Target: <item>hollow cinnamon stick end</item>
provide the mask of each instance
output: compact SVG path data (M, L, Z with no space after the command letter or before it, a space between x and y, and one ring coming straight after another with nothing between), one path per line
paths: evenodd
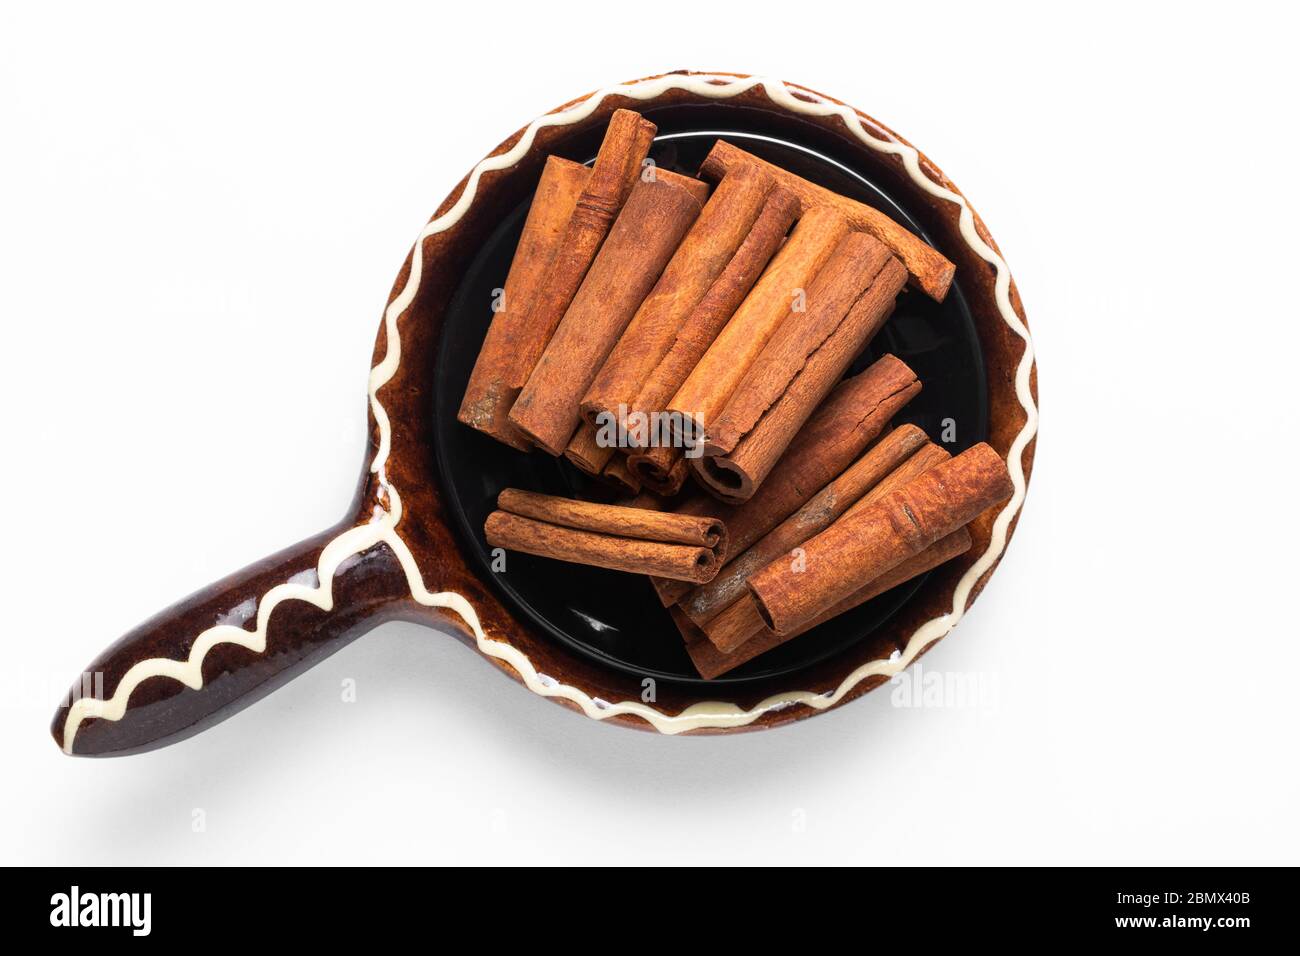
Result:
M714 456L707 454L693 460L691 464L698 481L712 496L729 505L739 505L749 500L757 490L757 486L749 474L725 457Z
M658 494L669 498L679 494L691 469L684 458L678 458L666 472L662 471L653 459L645 455L629 455L628 465L641 481L643 485Z
M707 546L711 547L718 558L720 568L728 553L729 537L725 523L721 519L707 519L704 528L704 536Z
M706 584L714 578L720 569L720 564L717 554L710 549L702 547L697 550L693 563L688 566L677 567L656 571L657 576L685 584L688 591L694 586Z
M599 444L597 430L584 424L577 429L564 452L564 457L583 473L598 478L614 456L616 449L611 446Z

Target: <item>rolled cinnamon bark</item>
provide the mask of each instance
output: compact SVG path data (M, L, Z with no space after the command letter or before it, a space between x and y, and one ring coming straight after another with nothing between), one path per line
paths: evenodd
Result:
M532 370L525 357L531 353L541 354L551 330L529 322L532 301L542 283L591 170L578 163L553 156L548 158L528 213L496 311L477 358L458 413L458 420L520 450L529 451L533 445L508 422L509 411ZM535 338L542 339L535 349L528 343Z
M672 578L701 582L716 574L719 549L726 544L726 528L721 522L634 507L595 504L507 488L498 498L498 508L488 518L484 528L489 545L557 559L638 573L651 573Z
M634 496L639 494L643 488L639 477L628 468L626 455L619 451L608 461L601 471L600 476L606 483L611 485L625 496Z
M660 169L652 180L637 182L574 298L510 412L510 422L551 455L561 455L580 421L579 401L702 208L706 188L703 183Z
M714 281L678 331L666 354L648 374L637 395L631 403L632 411L646 414L663 411L749 293L780 246L795 218L798 205L792 194L775 188L767 196L757 219L723 271Z
M702 630L687 616L683 612L678 604L667 608L670 617L680 634L689 651L691 645L701 642L707 644L709 643Z
M605 413L616 417L626 415L649 374L664 359L688 317L730 262L752 229L774 184L770 176L753 166L742 166L732 175L724 176L686 235L587 390L580 405L584 420L596 425L596 416Z
M713 550L705 547L635 539L563 527L501 511L493 511L485 522L485 535L489 545L558 560L641 574L652 573L660 576L695 582L707 581L717 570L717 557Z
M702 437L691 423L701 423L706 430L719 414L749 368L850 229L847 220L830 206L810 209L797 224L791 236L667 405L682 440L696 440Z
M906 267L912 284L937 301L945 299L955 273L955 266L939 252L882 212L821 187L748 153L720 139L701 165L700 175L716 181L740 164L747 163L756 164L774 177L779 184L797 196L804 210L821 205L833 205L847 218L854 228L870 233L890 248Z
M702 494L685 502L676 510L687 513L714 516L726 521L729 529L731 554L741 553L782 522L843 471L877 437L889 421L920 388L910 368L894 356L886 355L862 372L841 382L804 426L758 491L745 503L736 507ZM675 603L689 590L679 583L655 583L655 590L664 606ZM905 382L915 382L915 389L899 388Z
M678 514L631 506L602 504L548 495L517 489L505 489L498 495L498 509L518 515L572 528L671 543L701 545L713 548L725 545L727 533L725 524L717 519Z
M637 464L650 455L646 452L629 452L627 459L629 469L644 486L657 494L670 498L680 493L690 473L689 465L684 458L678 456L668 468L666 474L661 477L658 468L638 468ZM658 447L649 452L661 451ZM674 451L664 447L663 451Z
M477 428L491 428L494 437L506 436L510 445L531 444L508 420L509 412L547 346L639 175L657 128L632 110L616 110L611 116L600 150L532 294L524 293L525 310L517 314L503 333L499 348L495 343L483 375L472 393L466 392L468 423Z
M781 396L804 367L808 360L844 321L856 302L868 289L891 256L884 246L867 234L858 232L844 237L807 288L805 309L788 314L746 372L716 419L708 423L704 454L724 455L734 449L740 440Z
M684 614L673 617L687 644L686 649L700 675L706 679L713 679L850 610L968 551L971 545L970 532L963 527L941 539L918 554L865 585L817 617L787 633L779 634L766 626L751 595L747 594L716 618L719 634L731 629L746 636L731 653L722 653Z
M801 315L792 314L768 343L709 432L703 455L692 462L707 488L730 502L747 500L760 485L794 437L868 341L875 335L887 318L906 277L902 266L881 244L862 233L854 233L845 240L809 290L809 313ZM823 278L846 252L874 275L860 294L841 311L846 291L856 289L861 279L833 276L823 284Z
M848 507L844 513L846 517L878 501L886 495L902 488L913 479L937 465L950 460L951 456L946 450L935 444L927 442L875 486L870 489Z
M680 602L683 612L698 625L703 626L745 593L747 579L775 559L786 554L825 529L864 495L887 478L928 443L924 432L916 425L906 424L896 428L869 449L840 475L823 488L798 510L745 551L730 559L714 579L685 596Z
M704 634L724 653L729 653L751 636L738 627L750 612L733 611L730 605L741 602L753 603L747 587L749 577L811 539L839 519L835 517L786 547L777 549L784 541L773 542L764 550L767 558L750 561L737 587L732 588L725 607L721 604L713 604L713 614L704 617L683 606L684 612L701 627ZM843 508L842 513L846 517L899 489L921 474L951 457L947 451L926 440L909 456ZM802 510L785 523L793 522L800 515ZM839 483L838 479L822 491L830 489ZM717 582L699 587L693 594ZM746 555L758 549L756 544ZM771 535L775 535L783 529L778 528Z
M623 499L617 503L623 506L638 508L659 512L667 510L665 500L657 494L643 491L632 497Z
M802 570L795 570L787 559L778 559L750 578L748 584L766 624L779 633L788 632L821 614L855 591L862 583L878 577L1012 495L1013 487L1005 461L988 445L983 442L921 474L900 489L842 519L806 543Z
M599 477L619 449L613 441L603 445L598 440L601 434L596 427L584 422L576 430L565 450L564 457L586 474Z
M648 418L653 414L662 412L745 298L780 245L795 218L797 202L791 194L778 188L769 193L755 222L728 264L681 326L666 354L649 373L630 405L633 413ZM662 443L629 453L629 466L648 487L680 488L688 473L680 442Z
M683 448L668 444L661 444L646 448L630 448L628 455L629 467L642 481L646 487L670 489L675 487L677 491L665 492L674 494L679 491L690 473L690 467L684 456Z
M721 655L730 655L768 629L758 609L758 605L752 594L748 590L706 623L702 624L685 615L697 627L697 633Z
M736 510L703 493L690 496L672 509L672 513L691 516L715 518L725 522L730 520ZM690 584L677 580L672 580L651 576L650 582L662 605L667 608L673 606L692 589ZM734 547L734 536L728 524L728 548ZM720 559L719 568L727 560L726 552L719 554Z

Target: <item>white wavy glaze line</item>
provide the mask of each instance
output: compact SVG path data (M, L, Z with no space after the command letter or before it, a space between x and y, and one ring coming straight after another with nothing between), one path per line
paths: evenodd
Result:
M110 699L81 698L72 704L65 723L64 750L70 753L79 724L87 718L121 719L133 689L150 676L168 676L194 689L202 687L201 663L209 650L220 643L236 643L259 653L265 650L266 626L275 607L283 600L303 600L329 612L333 605L332 580L342 560L382 543L394 552L404 571L413 598L422 605L455 611L473 631L478 651L509 664L533 693L570 700L586 715L599 721L616 715L636 715L667 735L698 729L744 726L768 712L797 704L820 710L834 706L859 683L870 676L891 676L905 669L925 648L948 633L963 616L972 588L1004 551L1010 524L1024 501L1026 486L1021 454L1036 432L1038 417L1030 386L1034 357L1030 334L1010 303L1010 272L1003 259L978 235L972 211L961 196L930 180L921 170L918 151L908 145L880 139L866 131L856 113L847 106L797 97L777 79L673 75L600 90L571 108L535 119L511 150L478 163L453 208L424 227L412 250L407 283L385 310L386 353L370 375L369 396L380 438L372 467L390 504L388 511L377 510L372 522L345 531L325 545L318 562L316 587L287 583L272 588L260 600L255 631L222 624L199 634L186 661L158 658L138 662L124 676ZM931 194L959 206L961 234L973 251L996 269L995 297L1001 316L1026 345L1015 376L1016 394L1026 414L1026 423L1011 446L1007 461L1015 492L995 520L988 550L966 571L954 591L951 610L917 628L898 657L869 662L855 669L831 692L794 691L775 695L746 710L727 702L699 702L672 716L637 701L609 703L539 673L525 654L508 643L489 639L469 601L456 592L429 593L412 553L395 529L401 518L401 498L384 474L391 447L391 424L377 392L397 371L402 353L398 321L414 299L421 281L423 240L456 225L473 202L483 173L513 166L528 152L539 128L579 123L612 94L645 101L674 88L713 98L729 98L761 85L771 101L794 112L818 116L839 116L851 132L870 149L899 157L914 182Z

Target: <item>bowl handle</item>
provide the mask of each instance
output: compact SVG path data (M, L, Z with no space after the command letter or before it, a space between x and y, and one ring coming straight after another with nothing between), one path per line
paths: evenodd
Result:
M386 545L336 558L326 546L350 526L345 523L279 552L193 594L136 627L99 655L86 669L56 712L51 729L55 742L68 754L90 756L122 755L154 749L189 737L243 709L384 621L398 616L409 593L401 566Z

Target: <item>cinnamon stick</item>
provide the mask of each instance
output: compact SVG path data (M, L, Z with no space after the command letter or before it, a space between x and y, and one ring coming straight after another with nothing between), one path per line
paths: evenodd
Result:
M646 487L665 489L664 494L675 494L680 490L691 470L685 457L683 449L672 444L657 444L649 448L636 448L629 450L628 457L629 467L642 481Z
M717 571L717 550L726 544L726 528L721 522L626 506L594 504L507 488L498 498L498 507L485 522L485 532L489 545L571 562L699 582L707 580Z
M914 478L951 457L948 452L927 440L909 456L853 501L847 503L842 513L847 516L903 487ZM722 652L731 653L741 643L753 635L740 629L740 622L750 619L750 612L715 603L714 613L705 617L684 606L683 610ZM786 547L778 547L793 539L794 534L787 534L786 540L772 542L764 551L765 557L758 557L749 563L737 586L731 589L727 605L738 603L754 604L746 588L748 578L783 555L789 555L793 550L833 524L839 518L833 518ZM784 524L795 521L799 512ZM758 544L745 554L758 550ZM826 487L833 488L840 478ZM779 528L771 534L775 535L783 529ZM756 605L752 613L757 614Z
M751 595L746 594L714 621L720 622L719 633L729 628L747 636L732 653L723 653L684 615L673 617L687 642L686 649L700 675L706 679L713 679L850 610L968 551L972 542L969 531L964 527L944 537L915 556L906 560L810 621L784 634L779 634L766 626ZM730 618L725 624L721 623L724 616Z
M666 577L698 582L708 580L716 570L716 556L711 549L695 546L646 541L562 527L500 511L493 511L485 522L485 534L489 545L558 560L641 574L650 573Z
M688 516L714 518L726 522L732 521L738 509L731 508L711 497L703 494L697 494L687 498L679 504L672 508L672 513ZM692 589L691 585L682 581L650 576L651 584L662 605L667 608L673 606ZM728 523L728 548L734 547L735 535ZM728 559L725 551L720 553L719 568Z
M689 652L691 645L698 643L709 643L702 630L686 615L677 604L667 608L670 617L680 634Z
M671 543L702 545L712 548L724 545L727 533L725 524L715 519L683 515L637 507L601 504L515 489L505 489L498 495L498 508L514 514L572 528Z
M690 473L690 468L685 458L679 455L670 459L665 471L660 471L655 456L656 452L672 452L681 450L661 446L647 451L632 451L626 456L629 469L645 487L662 496L671 497L680 493Z
M535 365L577 291L600 247L635 183L639 181L642 163L656 132L656 127L631 110L617 110L612 115L587 184L575 207L544 280L534 299L528 322L545 334L532 336L522 344L521 363L530 369Z
M807 422L758 491L745 503L736 507L702 494L677 507L680 512L717 517L727 522L733 555L745 550L797 510L838 475L875 439L907 400L898 383L916 380L908 365L888 354L864 371L841 382ZM662 604L673 604L689 590L678 582L666 583L653 582Z
M610 459L601 471L600 476L606 483L612 485L624 495L635 496L641 492L642 486L640 478L629 469L626 455L620 452Z
M747 373L710 430L703 457L693 462L705 486L728 501L743 501L753 494L807 419L834 386L857 354L882 326L906 277L901 264L878 243L863 233L854 233L845 239L809 289L809 312L802 315L791 313ZM854 264L840 272L833 268L846 260ZM904 387L919 391L919 383Z
M723 271L714 281L678 331L666 354L648 374L631 406L634 412L648 413L663 411L707 350L747 296L780 246L796 217L797 203L792 194L778 188L769 193L755 222Z
M766 624L779 633L788 632L819 615L855 591L863 581L873 580L1011 496L1013 488L1006 464L994 449L983 442L921 474L900 489L838 521L805 545L805 559L796 570L786 558L776 560L750 578L748 584Z
M730 559L714 579L685 596L680 602L683 612L698 625L703 626L746 592L746 580L753 574L777 558L788 553L826 528L865 494L877 486L928 443L924 432L916 425L907 424L897 427L869 449L840 475L809 499L807 503L745 551Z
M947 461L952 457L946 450L935 444L927 441L912 455L896 468L877 485L865 493L844 512L845 516L851 516L856 512L875 503L888 494L904 487L907 483L937 465Z
M582 399L581 408L584 419L596 425L598 415L625 416L649 374L665 358L685 321L730 262L752 229L774 184L770 176L753 166L744 166L722 179L648 295L644 300Z
M653 414L662 412L747 295L780 245L795 218L797 203L791 194L778 188L769 193L755 222L726 267L712 284L678 331L668 351L651 371L630 403L631 413L649 421ZM672 443L673 432L669 429L666 442L661 429L659 443L629 453L629 465L647 486L679 489L687 474L680 442Z
M504 330L488 359L483 376L470 399L469 425L492 428L493 435L506 435L513 446L529 442L508 420L509 412L547 346L639 175L657 128L632 110L616 110L611 116L604 139L581 192L532 294L525 293L525 308Z
M625 496L634 497L640 494L643 486L640 477L628 468L627 457L612 441L602 444L603 433L592 425L582 421L564 452L564 457L582 472L612 486Z
M793 233L666 407L672 414L682 440L699 440L698 422L707 430L776 329L791 311L849 229L846 219L828 205L809 210L797 224Z
M691 585L682 581L665 579L652 576L650 580L653 589L662 606L670 609L677 606L678 601L691 590Z
M726 175L739 164L754 164L774 177L779 184L797 196L804 210L821 205L832 205L846 217L854 228L870 233L891 249L907 268L911 284L938 302L945 298L955 273L955 266L939 252L884 213L819 186L750 154L720 139L703 162L699 174L715 181Z
M608 440L604 445L599 441L600 433L596 427L584 422L575 431L564 452L564 457L574 464L578 469L589 475L599 476L618 450L614 442Z
M591 170L578 163L553 156L548 158L540 179L493 318L477 358L458 413L458 420L520 450L529 451L533 445L508 422L508 413L533 367L525 364L529 338L543 336L549 338L550 331L529 322L532 301L547 272Z
M667 510L666 503L663 498L650 492L642 492L632 497L619 501L620 505L661 512Z
M703 183L660 169L651 180L641 180L635 185L584 280L510 412L510 422L551 455L561 455L580 421L579 401L701 209L707 187Z

